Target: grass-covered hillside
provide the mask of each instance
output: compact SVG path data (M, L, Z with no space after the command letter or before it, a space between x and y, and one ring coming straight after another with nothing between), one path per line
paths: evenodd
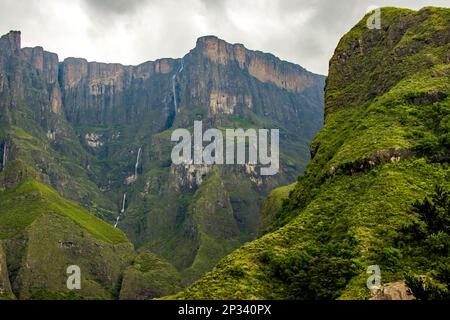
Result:
M124 272L122 286L120 292L120 299L125 300L142 300L160 297L178 292L183 288L181 284L181 276L173 266L167 262L162 260L150 251L146 251L144 250L137 255L132 265L127 268Z
M367 266L380 265L382 283L404 280L418 299L448 298L450 233L449 212L450 171L448 166L450 142L450 9L426 8L419 11L383 7L381 11L381 30L366 28L367 16L342 38L331 60L325 94L325 125L311 145L312 161L280 208L273 196L266 204L266 208L274 208L275 212L265 215L271 223L269 227L264 224L265 234L222 259L214 269L176 297L182 299L366 299L372 296L366 286ZM279 190L278 195L285 198L285 192Z
M38 181L36 172L21 161L17 160L8 165L0 176L0 261L2 268L0 275L0 284L3 290L2 298L35 299L109 299L118 294L123 270L130 264L134 256L133 247L128 241L124 233L57 194L54 190ZM68 276L66 272L70 265L77 265L81 268L82 290L68 290L66 284Z
M135 253L133 246L122 231L88 212L72 202L60 196L56 191L39 181L39 174L31 167L18 159L8 165L0 176L0 299L147 299L175 293L182 290L180 276L173 266L149 252ZM73 265L80 267L81 275L81 290L69 290L66 283L68 279L67 268Z

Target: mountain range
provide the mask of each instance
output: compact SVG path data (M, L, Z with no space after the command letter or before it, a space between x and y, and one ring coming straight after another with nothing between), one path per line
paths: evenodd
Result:
M340 39L331 59L327 79L267 53L249 50L240 44L231 44L212 36L200 37L192 50L181 59L163 59L134 66L90 62L80 58L68 58L60 62L56 54L37 48L21 48L20 32L13 31L0 38L0 293L2 299L265 299L327 300L336 299L449 299L450 202L450 9L427 7L417 11L390 7L380 9L380 28L369 28L367 22L373 13L369 13ZM274 176L259 176L260 165L225 165L175 164L171 162L172 131L182 128L192 131L195 121L202 120L204 130L211 128L271 128L280 129L280 171ZM69 290L66 285L68 266L81 267L81 290ZM371 279L380 280L380 285L371 286Z
M242 44L230 44L213 36L199 38L194 48L181 59L162 59L131 66L93 62L80 58L67 58L60 62L57 55L40 47L21 48L21 32L13 31L0 38L0 155L1 187L0 230L3 292L21 299L36 298L150 298L174 293L211 269L218 260L247 241L254 240L259 230L260 208L265 197L275 187L294 182L309 160L309 143L323 124L323 89L325 77L311 73L298 65L283 61L270 54L246 49ZM280 128L280 172L273 176L260 176L258 165L221 166L188 164L179 166L171 163L171 132L178 128L192 129L195 120L201 120L204 128ZM65 271L68 265L80 265L85 286L75 294L65 287Z

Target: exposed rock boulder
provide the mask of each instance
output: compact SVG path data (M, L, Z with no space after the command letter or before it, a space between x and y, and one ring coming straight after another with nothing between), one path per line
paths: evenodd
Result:
M397 282L389 283L382 286L382 288L369 300L416 300L410 289L406 285L404 281L399 281Z

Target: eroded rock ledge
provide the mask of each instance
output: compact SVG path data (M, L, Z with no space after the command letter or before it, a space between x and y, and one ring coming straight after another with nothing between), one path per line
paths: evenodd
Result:
M373 153L370 157L362 159L352 162L342 164L338 166L331 166L327 171L325 177L328 178L334 175L339 173L347 175L353 175L360 172L366 172L373 168L385 163L391 162L392 163L399 162L402 160L412 157L412 151L405 149L389 149L387 150L378 150Z

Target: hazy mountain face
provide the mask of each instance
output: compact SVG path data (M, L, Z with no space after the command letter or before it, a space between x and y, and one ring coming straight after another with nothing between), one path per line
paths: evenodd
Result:
M270 54L248 50L241 44L231 44L212 36L199 38L195 47L181 59L163 59L134 66L89 62L81 58L68 58L60 63L56 54L44 51L42 47L20 48L20 32L12 32L0 38L0 171L16 160L20 160L35 169L37 180L55 189L62 197L74 201L98 217L123 230L135 246L149 249L166 259L181 271L184 282L189 282L211 268L219 259L244 242L253 239L256 234L262 200L275 187L295 181L309 160L309 142L322 125L324 77L310 73L297 65L282 61ZM171 132L177 128L192 129L195 120L202 120L204 130L211 128L270 128L280 129L280 172L275 176L260 177L258 166L248 165L222 166L190 165L173 165L169 154L174 143L170 141ZM133 296L132 290L127 286L127 296Z

